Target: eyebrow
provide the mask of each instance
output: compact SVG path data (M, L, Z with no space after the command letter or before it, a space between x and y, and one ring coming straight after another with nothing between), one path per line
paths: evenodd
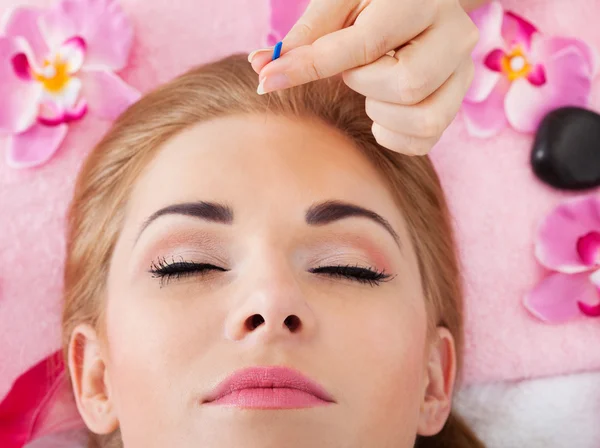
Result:
M326 201L312 206L306 211L305 220L308 225L317 226L326 225L334 222L352 217L359 217L366 218L380 225L388 231L399 246L401 246L399 237L387 220L375 212L360 206L340 201ZM234 219L232 208L222 204L202 201L169 205L155 212L143 222L137 237L136 241L147 227L159 217L167 215L181 215L194 217L205 221L231 225Z
M305 220L307 224L316 226L321 225L325 225L333 222L352 217L360 217L369 219L380 225L390 233L396 242L398 246L401 246L399 237L387 220L380 215L373 211L353 204L339 201L327 201L322 203L316 204L310 207L306 214Z
M199 201L185 203L175 204L162 208L154 213L144 221L138 234L137 241L142 233L150 224L161 216L170 215L181 215L193 217L207 221L229 225L233 223L233 212L229 206L211 202Z

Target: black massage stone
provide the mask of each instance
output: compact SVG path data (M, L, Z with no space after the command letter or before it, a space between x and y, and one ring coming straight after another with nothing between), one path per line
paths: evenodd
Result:
M583 190L600 186L600 115L589 110L573 107L567 107L552 111L544 118L538 129L531 155L531 162L534 173L543 182L555 188L565 190Z

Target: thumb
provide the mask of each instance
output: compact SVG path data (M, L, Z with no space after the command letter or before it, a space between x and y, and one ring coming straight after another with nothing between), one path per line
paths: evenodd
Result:
M347 21L352 10L355 9L357 1L353 0L312 0L307 7L305 11L292 28L283 40L283 47L288 51L303 45L310 45L319 38L325 35L341 29L347 25Z
M282 55L296 48L314 43L318 39L323 36L341 29L349 24L351 13L356 7L357 0L312 0L308 5L304 12L284 38L282 42ZM272 51L264 51L268 49L263 49L252 53L248 56L254 70L258 73L272 60Z

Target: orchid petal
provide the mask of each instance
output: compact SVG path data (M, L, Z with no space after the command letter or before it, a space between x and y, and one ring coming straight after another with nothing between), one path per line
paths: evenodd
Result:
M83 421L78 414L77 409L62 359L62 353L59 351L41 361L24 373L16 380L8 394L0 404L0 419L2 423L0 433L0 445L4 448L20 448L31 440L56 432L61 432L83 427Z
M465 124L470 135L481 138L488 138L496 134L506 127L507 122L503 107L505 94L508 88L508 80L502 79L485 101L478 103L464 102L462 108Z
M465 97L465 100L473 103L480 103L487 99L498 85L498 84L502 77L501 73L488 69L482 60L480 63L475 63L474 77L469 89Z
M80 120L87 113L88 109L87 103L84 99L80 99L74 106L66 111L65 116L65 121L70 122Z
M566 201L556 207L545 219L540 226L535 247L535 254L539 262L544 266L552 270L565 273L576 273L589 270L588 266L584 264L577 250L577 241L583 236L600 230L600 196L596 194L591 194Z
M578 302L578 306L579 306L581 312L585 315L589 317L600 317L600 301L598 304L592 305L588 304L584 302Z
M73 107L77 101L82 90L82 80L75 77L71 77L68 81L60 95L60 101L64 108L67 109Z
M472 83L465 97L465 100L476 103L484 101L491 93L497 85L501 77L500 73L488 69L484 63L485 59L492 50L499 48L503 48L504 44L501 35L501 29L503 13L502 6L496 2L491 2L486 5L472 12L470 16L479 29L480 37L479 41L472 54L475 65L475 71Z
M590 280L600 291L600 269L598 269L589 276Z
M53 48L59 48L65 41L73 36L80 36L85 42L87 47L85 61L85 67L93 68L104 67L117 72L125 67L133 40L133 28L116 0L61 0L46 14L42 17L40 28L46 39Z
M568 47L562 51L551 60L545 63L547 81L544 85L537 87L533 85L526 79L519 79L515 81L507 95L505 104L507 117L510 123L516 130L527 133L532 133L536 131L543 117L551 111L565 106L586 107L590 98L592 83L589 73L587 62L579 50L574 47Z
M59 57L68 64L68 74L74 74L80 70L83 65L86 52L86 44L83 38L77 36L69 39L62 45L59 51Z
M501 35L504 13L502 5L498 2L490 2L485 5L471 12L470 15L471 19L477 27L479 31L479 40L473 52L473 56L478 56L485 57L492 49L504 47L504 42Z
M47 101L40 104L37 121L40 123L47 126L56 126L65 122L65 110L56 103L52 101Z
M10 167L17 168L27 168L39 166L47 162L55 153L66 136L68 129L67 124L62 124L55 126L46 126L42 124L36 123L28 130L22 133L10 136L7 153L7 163Z
M32 55L34 60L39 63L43 62L49 54L49 49L39 29L39 21L42 14L42 10L36 8L26 7L19 7L9 11L2 27L0 33L7 37L19 37L27 41L32 51Z
M484 63L487 68L493 71L498 72L502 72L502 60L506 57L506 53L501 49L496 49L491 52L488 55L485 59Z
M553 36L537 40L533 50L535 57L540 60L548 60L553 58L563 50L569 48L575 48L580 52L582 57L585 61L589 70L589 76L592 78L597 74L600 67L600 59L592 47L585 42L581 40L573 38L557 36Z
M139 99L140 93L135 89L124 82L123 80L113 73L108 71L84 71L79 74L83 84L82 89L82 96L87 100L89 111L101 118L112 120L119 116L127 107Z
M538 64L533 67L531 71L527 76L527 80L534 86L539 87L545 84L547 80L544 67L540 64Z
M42 86L38 83L22 79L22 73L18 74L13 65L13 60L16 55L27 53L27 45L25 40L0 37L0 98L2 98L2 106L0 110L0 133L15 133L22 132L29 128L35 121L39 99L42 92Z
M577 241L576 248L582 262L588 266L600 265L600 231L597 232L593 231L581 236Z
M554 324L563 323L581 315L581 311L579 307L579 302L587 303L598 299L598 292L596 287L590 282L586 273L572 274L554 273L540 282L524 299L524 305L531 313L539 319L545 322Z
M72 77L59 95L46 95L43 102L40 105L38 116L38 122L47 126L55 126L62 123L66 123L80 119L87 113L87 101L79 96L82 88L82 80Z
M509 48L520 45L526 50L531 49L532 38L535 33L537 33L537 28L532 24L517 14L507 11L504 16L502 27L502 36Z
M19 53L14 55L12 59L12 63L15 73L21 80L26 81L33 81L33 73L26 54L24 53Z

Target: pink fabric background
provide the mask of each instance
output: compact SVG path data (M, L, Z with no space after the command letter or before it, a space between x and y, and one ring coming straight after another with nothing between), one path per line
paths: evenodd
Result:
M545 376L600 368L600 320L584 319L562 326L548 326L532 318L521 305L522 296L545 274L534 261L532 243L538 221L558 202L566 196L544 186L534 178L528 165L532 138L507 130L493 140L469 139L459 116L433 153L451 203L457 227L467 286L468 345L465 379L468 383ZM88 115L84 120L74 126L63 146L49 164L34 170L16 171L5 166L3 153L0 158L0 399L6 394L16 377L60 347L60 300L64 238L63 223L76 172L86 154L109 125ZM178 0L120 0L134 24L136 36L129 67L121 76L139 90L145 91L195 65L237 51L249 51L263 45L270 28L270 0ZM590 19L600 17L600 2L596 0L506 0L505 5L533 21L544 32L578 36L600 50L600 27ZM17 4L48 5L51 0L0 0L0 14ZM600 79L596 78L593 95L593 108L600 111Z

